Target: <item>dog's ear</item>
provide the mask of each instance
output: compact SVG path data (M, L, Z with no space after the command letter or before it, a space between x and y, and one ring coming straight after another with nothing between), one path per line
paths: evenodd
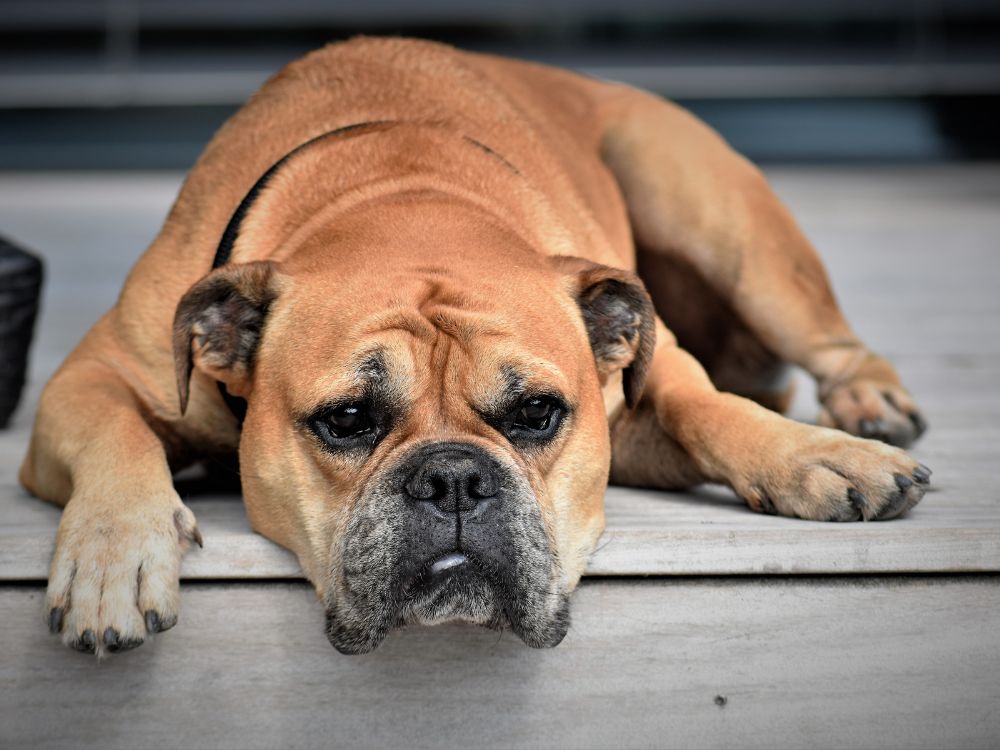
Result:
M571 293L579 306L602 381L618 370L623 370L623 386L627 407L632 408L637 404L642 393L655 344L655 310L644 285L636 274L575 257L557 256L550 259L558 271L566 275Z
M277 265L267 261L225 266L212 272L199 281L181 298L176 311L173 327L173 349L181 415L186 411L189 397L190 379L194 366L225 385L232 395L242 395L252 370L254 358L269 307L277 295L278 280Z

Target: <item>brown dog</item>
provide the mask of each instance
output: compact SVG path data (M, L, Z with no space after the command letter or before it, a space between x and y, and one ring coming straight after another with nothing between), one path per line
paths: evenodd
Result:
M341 652L368 652L397 625L459 619L512 630L531 646L555 646L567 631L567 601L601 532L606 482L676 489L707 481L727 483L754 510L810 519L844 521L892 518L919 502L930 474L898 448L847 433L906 446L925 425L892 367L858 341L838 309L820 261L758 171L686 111L648 94L542 66L459 52L437 44L393 39L361 39L320 50L283 70L220 130L191 173L160 234L134 268L115 307L91 331L51 381L43 395L21 481L39 497L65 505L48 587L49 626L74 648L97 653L127 649L177 622L179 557L200 533L171 484L171 470L209 453L239 451L246 506L255 530L294 551L327 609L329 639ZM786 364L800 364L818 380L822 428L779 417L789 398Z

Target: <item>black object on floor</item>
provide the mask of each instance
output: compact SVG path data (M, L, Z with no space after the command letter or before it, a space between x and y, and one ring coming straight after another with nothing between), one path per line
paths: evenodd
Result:
M39 301L43 272L43 265L40 259L0 237L0 429L6 427L19 402L26 375L28 353L30 348Z

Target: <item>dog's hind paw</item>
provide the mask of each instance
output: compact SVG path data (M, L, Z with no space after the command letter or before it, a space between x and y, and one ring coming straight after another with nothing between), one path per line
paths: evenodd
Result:
M822 405L818 420L821 426L839 429L860 437L878 440L899 447L907 447L916 441L927 429L927 422L911 396L898 382L898 377L891 365L880 357L871 354L850 379L839 379L834 383L822 384L820 390Z
M158 499L145 498L130 505L80 496L72 498L67 505L61 521L47 591L45 616L47 625L53 634L61 634L63 643L75 650L100 656L129 650L143 644L148 634L166 631L177 623L179 612L179 571L181 555L193 542L201 545L201 538L193 515L172 491L169 496Z

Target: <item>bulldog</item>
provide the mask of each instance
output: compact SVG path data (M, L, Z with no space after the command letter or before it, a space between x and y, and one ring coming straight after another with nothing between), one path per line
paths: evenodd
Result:
M690 113L649 93L544 66L466 52L424 41L361 38L322 49L284 68L220 129L189 175L159 235L132 270L116 304L90 331L43 391L21 481L36 496L64 506L48 583L46 620L67 646L97 655L129 649L178 622L180 557L202 535L172 484L172 472L203 457L238 453L246 511L255 530L294 552L326 611L327 637L341 653L368 653L396 627L458 620L512 631L531 647L554 647L568 631L568 600L601 533L606 483L677 490L710 481L729 485L753 511L824 521L865 521L898 517L922 499L931 473L902 450L925 430L925 421L891 364L865 347L844 319L817 254L757 169ZM805 368L818 383L819 426L787 420L790 365Z

